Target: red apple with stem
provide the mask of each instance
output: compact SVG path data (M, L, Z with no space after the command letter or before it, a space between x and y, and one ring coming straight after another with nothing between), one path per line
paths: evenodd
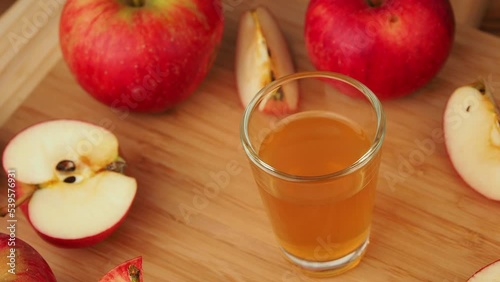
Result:
M64 59L80 85L96 99L110 106L124 111L149 112L160 112L171 108L183 101L195 91L206 76L214 62L223 33L224 20L221 0L68 0L64 5L60 22L60 43Z
M353 77L366 85L381 99L395 98L407 95L426 85L441 69L449 56L454 41L455 23L452 9L449 0L311 0L307 9L305 23L305 38L308 54L314 66L320 70L338 72Z
M40 253L27 243L19 238L15 237L15 233L10 234L0 233L0 281L9 282L56 282L56 279L50 267Z

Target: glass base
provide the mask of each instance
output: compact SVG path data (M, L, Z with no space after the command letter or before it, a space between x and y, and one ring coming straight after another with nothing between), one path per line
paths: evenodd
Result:
M330 261L319 262L315 261L310 261L299 258L289 253L285 249L281 248L286 258L301 269L305 274L310 276L317 277L324 277L335 276L345 272L353 268L358 265L366 250L369 243L369 236L362 245L352 252L348 254L343 257Z

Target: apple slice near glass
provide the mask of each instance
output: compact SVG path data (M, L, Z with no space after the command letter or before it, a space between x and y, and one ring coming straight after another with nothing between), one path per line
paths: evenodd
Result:
M278 24L269 10L262 5L252 10L245 11L240 17L237 43L236 47L235 74L239 96L243 106L247 106L250 102L263 87L280 77L294 73L294 66L290 51ZM297 110L299 97L298 89L295 84L291 84L265 97L263 102L260 103L259 110L266 113L274 114L281 114L292 113Z
M449 157L455 169L465 182L479 193L492 200L500 200L500 125L498 108L485 82L480 81L460 87L454 91L447 102L444 117L444 130L445 142Z

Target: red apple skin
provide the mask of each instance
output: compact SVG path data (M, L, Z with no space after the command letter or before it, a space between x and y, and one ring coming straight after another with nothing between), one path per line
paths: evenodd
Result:
M134 265L140 271L139 275L139 280L136 281L139 282L143 282L142 256L141 258L140 256L133 259L127 261L119 265L111 270L99 280L99 282L103 282L126 281L130 281L129 278L129 274L128 272L129 266Z
M92 236L82 238L74 239L67 239L55 238L47 235L41 232L34 227L30 219L29 209L28 208L30 199L29 199L22 203L19 207L25 216L28 221L39 236L45 241L55 246L63 248L82 248L89 247L93 245L97 244L103 241L113 234L124 221L126 218L130 209L130 207L120 220L114 225L107 229L102 232ZM19 198L24 194L23 187L18 181L16 184L16 197Z
M16 236L14 241L9 241L10 237L8 234L0 233L0 281L10 282L8 281L25 282L56 282L55 276L50 267L43 257L32 247L27 243ZM9 264L11 259L6 257L10 254L10 248L16 248L15 270L16 274L12 274L8 272L10 268ZM15 242L15 246L12 246L12 242Z
M221 0L194 0L160 1L145 0L145 7L134 8L125 4L127 0L121 1L99 0L67 0L62 11L59 30L60 44L64 59L78 82L84 89L99 101L116 109L128 112L161 112L169 109L188 98L199 86L212 66L218 51L223 32L224 20Z
M382 4L378 7L370 7L369 0L311 0L307 9L305 23L305 39L308 55L313 65L320 70L342 73L360 81L373 91L381 100L400 97L410 94L427 84L439 71L447 60L453 44L455 31L455 21L450 2L446 0L381 0Z

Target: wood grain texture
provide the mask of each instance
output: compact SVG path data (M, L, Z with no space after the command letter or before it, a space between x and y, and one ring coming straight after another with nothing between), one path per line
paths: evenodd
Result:
M300 273L281 256L254 183L250 169L239 141L239 123L243 111L236 90L233 68L237 18L241 12L259 3L259 1L234 2L226 7L227 22L222 46L214 66L203 84L189 100L170 112L154 115L118 113L95 101L78 86L61 60L0 129L0 150L20 130L34 123L57 118L73 118L106 125L116 134L129 165L127 173L137 178L139 185L137 198L126 221L107 241L89 248L73 250L56 248L42 241L19 212L17 236L33 245L48 261L59 281L95 281L111 268L123 261L139 255L143 256L146 281L316 281ZM449 162L442 138L442 117L446 101L455 88L481 77L488 77L494 87L500 88L500 39L460 25L451 56L438 76L421 90L407 97L382 103L387 113L388 126L375 209L371 243L365 258L357 268L339 277L319 281L464 281L482 266L500 257L500 203L487 200L467 186L456 173ZM290 44L298 70L311 70L302 35L305 0L270 1L267 5L277 17ZM2 190L0 202L6 203L6 191ZM6 183L6 176L1 174L0 183Z
M7 119L30 94L36 86L40 83L61 57L58 40L58 22L63 0L32 1L28 0L19 0L14 3L10 0L2 3L0 7L3 12L0 18L0 60L0 88L2 92L0 96L0 125L4 123Z

